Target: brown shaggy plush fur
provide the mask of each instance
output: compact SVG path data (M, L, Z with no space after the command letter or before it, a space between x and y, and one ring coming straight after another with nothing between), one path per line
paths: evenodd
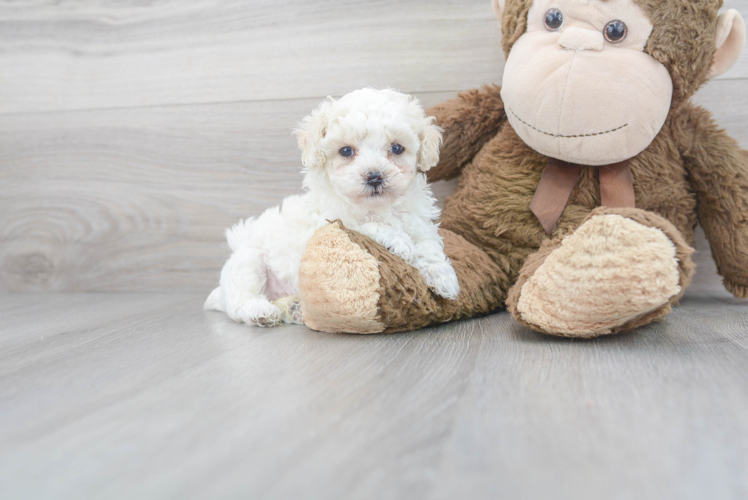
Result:
M716 49L714 39L716 34L718 13L723 4L723 0L636 0L648 14L654 27L645 51L665 66L671 75L674 87L672 109L676 109L686 102L707 80Z
M415 270L366 237L351 235L354 242L380 262L379 320L389 333L491 312L505 302L522 271L525 280L565 238L573 233L594 213L602 213L597 169L586 166L550 239L529 207L548 159L525 144L506 120L498 86L488 86L465 93L428 111L445 130L441 163L427 174L432 181L462 176L455 193L447 200L442 220L445 250L455 266L462 290L457 302L436 299ZM655 28L645 50L668 68L676 89L670 113L660 133L646 150L630 160L637 208L628 212L619 210L615 213L663 231L675 246L681 289L688 287L693 270L690 254L696 223L703 226L726 288L738 297L748 298L748 153L715 124L708 112L691 104L689 98L706 81L715 51L716 19L722 0L635 0L651 15ZM504 47L506 53L525 31L531 0L507 0L503 17ZM614 330L624 332L665 316L679 295L666 305L635 318ZM511 307L517 305L516 295L508 300Z
M459 175L463 167L470 162L489 140L494 137L498 129L502 125L506 118L503 102L500 97L500 87L493 85L487 85L479 90L473 90L462 93L459 103L452 101L432 107L429 112L433 115L439 115L443 117L441 127L455 132L446 137L442 145L440 153L441 160L438 170L429 176L432 181L447 179Z
M499 309L502 305L502 293L510 284L483 251L473 246L463 238L447 230L440 230L447 253L453 256L452 263L459 277L461 292L457 300L446 300L432 293L418 271L371 239L344 227L340 221L335 221L319 231L308 242L300 268L301 292L306 324L312 328L333 333L391 333L412 330L432 324L451 321L486 313ZM377 307L369 317L362 317L367 314L372 297ZM376 276L372 276L371 262L376 262ZM345 286L341 286L340 279L345 280Z
M439 297L432 293L416 269L412 268L403 268L404 262L386 249L369 239L351 232L351 239L380 261L380 284L379 321L386 325L386 333L407 331L433 324L451 321L491 312L502 307L501 290L508 284L501 280L502 274L484 252L470 244L463 238L447 230L441 230L445 245L445 250L452 258L452 263L460 279L461 292L457 300L447 300Z
M670 130L677 141L690 182L690 186L698 201L698 221L705 231L717 267L727 289L738 298L748 298L748 151L741 149L736 141L715 123L710 112L689 103L678 113L674 115L670 123Z
M533 4L533 0L507 0L502 16L502 20L501 24L502 30L502 46L507 57L508 57L512 47L516 42L527 30L528 15L529 11Z

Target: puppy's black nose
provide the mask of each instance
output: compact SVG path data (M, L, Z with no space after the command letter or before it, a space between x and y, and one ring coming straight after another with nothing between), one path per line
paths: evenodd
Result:
M365 177L366 182L369 186L376 187L380 186L384 181L384 175L380 172L368 172Z

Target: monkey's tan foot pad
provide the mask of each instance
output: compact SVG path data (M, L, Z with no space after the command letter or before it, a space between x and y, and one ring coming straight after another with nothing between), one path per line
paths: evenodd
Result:
M299 284L304 323L311 329L334 333L392 333L412 330L451 319L455 316L456 301L448 301L435 296L417 270L368 237L345 228L339 220L317 231L309 240L302 258L299 273Z
M522 323L544 333L570 337L593 337L630 330L666 316L671 310L671 304L677 300L688 285L693 274L692 251L678 231L669 222L655 214L636 209L601 209L594 210L575 232L562 240L549 241L527 261L507 301L510 311Z

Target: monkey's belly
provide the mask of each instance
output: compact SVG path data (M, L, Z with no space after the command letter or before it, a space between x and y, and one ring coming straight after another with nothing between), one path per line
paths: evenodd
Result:
M510 274L517 273L527 257L538 250L547 237L539 221L529 207L548 159L534 151L522 142L510 126L506 126L497 136L484 147L473 163L465 167L459 184L454 194L447 200L442 219L442 226L460 235L481 248L496 262ZM680 230L688 243L692 245L694 228L696 224L696 198L688 182L685 170L678 159L664 153L668 139L664 136L658 138L646 151L632 160L632 171L638 208L654 212L668 220ZM584 167L560 220L552 236L557 237L573 233L589 213L601 205L597 167Z

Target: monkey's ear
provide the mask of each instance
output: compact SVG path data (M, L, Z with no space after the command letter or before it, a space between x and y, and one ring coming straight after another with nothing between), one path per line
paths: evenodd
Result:
M502 19L502 15L505 6L506 0L492 0L493 9L496 16L499 22L500 24Z
M710 79L721 75L727 71L733 66L740 56L746 41L746 25L739 12L733 9L725 12L719 16L716 38L716 45L717 49L709 76Z
M311 169L321 167L325 164L326 158L321 146L321 142L324 138L326 134L330 119L332 105L336 102L332 97L328 97L323 103L301 122L299 127L293 131L297 138L299 147L302 152L302 163L306 168Z

